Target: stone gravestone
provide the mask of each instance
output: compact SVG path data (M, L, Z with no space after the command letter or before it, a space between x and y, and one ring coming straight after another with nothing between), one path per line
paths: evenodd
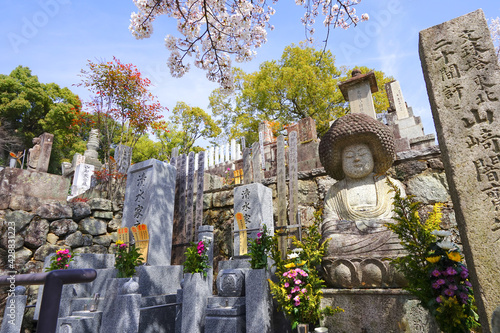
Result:
M132 158L132 151L133 151L132 147L127 146L119 144L116 148L115 151L114 158L116 162L116 169L119 173L126 174L131 164Z
M348 101L351 109L351 113L361 113L366 114L373 118L376 118L375 108L373 102L372 93L378 92L378 89L375 74L371 72L363 74L357 69L352 70L352 78L339 84L339 87L346 101Z
M290 225L297 225L298 200L298 178L297 155L297 131L292 131L289 135L289 194L289 221Z
M398 119L402 119L406 118L410 116L405 102L399 82L395 80L392 81L387 83L386 82L385 87L389 102L390 106L396 113Z
M194 229L194 213L193 209L194 195L194 188L195 174L194 176L195 168L195 156L194 152L190 152L188 156L188 168L186 196L186 218L185 222L186 228L186 238L188 242L194 241L194 237L196 233Z
M243 180L244 184L248 184L252 183L253 177L252 171L251 154L251 149L249 148L244 148L243 153Z
M173 231L175 236L173 244L173 251L172 256L173 264L179 265L183 263L184 259L184 254L189 243L186 237L186 225L185 221L186 215L186 155L183 154L176 159L176 167L177 173L176 178L175 193L174 210Z
M148 263L150 265L166 266L171 264L172 238L176 170L174 166L162 162L154 159L152 159L135 164L130 167L127 176L126 191L123 212L122 226L129 227L143 223L147 225L150 235Z
M75 172L71 189L71 198L83 193L88 190L91 186L91 182L94 171L94 165L82 163L77 166Z
M43 172L47 172L49 164L54 135L48 133L44 133L38 137L33 139L34 147L29 150L28 166L28 170Z
M283 258L286 254L287 246L286 241L287 231L285 227L287 226L287 214L286 210L287 206L286 197L286 172L285 147L284 136L280 135L277 139L277 186L278 208L278 221L277 226L282 228L277 229L280 235L279 242L279 248L281 251Z
M262 172L262 159L261 157L262 155L259 142L254 142L252 146L252 160L253 182L255 183L259 183L261 182L263 177Z
M85 161L85 163L93 165L99 170L101 168L102 164L98 159L98 153L97 149L99 148L100 142L100 133L98 129L92 129L90 132L88 141L86 145L87 149L84 153Z
M298 126L298 142L301 143L313 140L317 138L316 122L315 121L312 117L307 117L300 120L299 119Z
M247 231L248 239L253 239L257 238L258 229L264 224L266 225L269 232L272 236L274 233L273 211L272 200L272 190L269 188L259 183L248 184L234 188L234 213L242 212L247 229L256 229ZM237 231L239 230L237 222L235 217L234 224L234 255L239 256L239 234Z
M500 303L500 267L497 255L500 251L500 116L500 70L487 23L481 10L476 11L420 32L420 56L430 102L457 221L466 260L471 273L471 279L482 326L483 332L490 332L489 325L494 310Z
M203 198L204 180L205 158L205 152L201 151L198 156L198 160L197 179L196 183L197 187L196 195L195 218L195 233L196 233L195 237L196 239L199 228L203 223Z

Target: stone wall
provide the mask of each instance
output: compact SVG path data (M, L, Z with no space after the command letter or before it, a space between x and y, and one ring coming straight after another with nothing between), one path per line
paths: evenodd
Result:
M122 205L104 199L92 198L72 203L43 203L34 210L17 210L10 208L0 210L0 269L0 275L6 274L8 247L7 224L12 221L15 225L16 235L14 243L16 259L15 265L18 273L32 273L41 272L45 257L60 248L70 248L76 253L112 253L112 246L117 238L116 229L121 227ZM389 172L390 176L403 182L406 188L406 192L424 203L420 213L423 218L431 211L434 203L444 202L442 228L452 230L458 240L455 218L439 150L436 146L420 152L407 152L399 154L396 162ZM233 252L232 244L233 208L234 201L233 197L234 185L229 185L211 184L211 177L206 174L204 198L204 224L214 225L214 269L217 270L217 261L229 259ZM325 174L323 167L299 172L299 209L302 223L305 227L313 223L315 210L321 206L325 195L329 188L335 181ZM271 188L273 192L275 222L277 218L276 176L264 180L263 184ZM37 287L33 286L28 292L32 304L36 299ZM4 314L0 305L0 317Z
M76 253L112 253L111 245L117 240L116 230L121 226L122 206L105 199L94 198L72 203L51 203L42 203L38 208L29 211L8 209L0 210L0 276L8 273L8 250L15 247L15 270L19 274L42 273L45 257L61 248L70 248ZM38 286L32 286L27 289L28 304L35 304L38 292ZM3 317L3 311L8 288L1 287L0 292L0 318ZM7 226L15 226L15 238L8 238ZM27 314L28 319L34 314L31 308Z
M43 204L33 211L13 210L0 210L1 231L0 248L0 275L7 273L7 252L9 248L7 228L8 223L14 223L16 232L14 244L15 251L15 270L20 274L40 272L42 268L45 257L61 248L70 248L76 253L110 253L109 245L117 239L116 230L121 224L121 207L105 199L92 198L86 202L77 202L64 204L58 203Z
M390 176L399 180L404 184L408 195L412 195L424 204L420 212L421 217L425 219L428 213L433 210L433 205L437 202L444 202L442 228L451 230L455 236L455 241L460 243L456 226L455 217L438 145L421 151L411 151L398 154L398 158L389 172ZM233 252L232 246L233 206L234 202L233 195L234 186L225 186L221 188L204 190L204 223L214 225L214 256L219 260L228 259ZM321 207L326 193L335 180L328 176L322 167L306 171L301 171L298 175L299 209L302 225L309 226L314 222L314 212ZM273 192L274 221L277 221L277 206L276 177L264 179L263 184L271 188Z

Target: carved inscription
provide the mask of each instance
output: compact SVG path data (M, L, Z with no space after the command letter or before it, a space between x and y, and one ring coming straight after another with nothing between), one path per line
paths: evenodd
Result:
M460 31L457 38L443 38L434 43L433 54L434 65L439 69L442 84L438 87L444 98L444 107L459 111L466 115L461 118L465 140L464 146L474 158L472 162L476 171L478 189L486 195L495 211L495 217L491 224L491 230L499 234L494 236L497 242L500 238L500 135L494 110L499 108L497 92L498 88L491 75L485 75L486 71L492 63L488 53L488 36L479 33L473 28L467 28Z
M250 197L250 193L249 189L244 189L241 193L241 199L243 203L242 205L242 209L243 217L245 221L250 221L250 216L251 206L249 201Z
M137 225L141 223L141 220L143 216L144 205L145 195L144 197L145 192L144 191L145 183L148 177L147 176L145 171L141 171L143 172L140 172L136 179L135 183L136 189L137 187L135 199L134 201L135 205L133 216L135 221L134 225Z

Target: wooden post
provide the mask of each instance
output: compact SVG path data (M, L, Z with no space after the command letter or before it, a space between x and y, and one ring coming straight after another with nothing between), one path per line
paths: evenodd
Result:
M289 137L289 215L288 213L290 225L297 225L298 200L298 180L297 157L297 131L291 131Z
M194 160L195 162L194 156L194 152L190 152L188 156L188 168L187 185L186 208L186 218L185 222L186 230L186 239L188 243L194 241L194 237L193 226L194 228L193 219L193 207L194 185Z
M287 226L287 221L286 210L287 206L286 197L286 184L285 149L284 136L280 135L277 139L277 184L278 206L278 213L277 230L278 234L283 234L279 238L279 248L282 255L282 259L285 259L287 248L287 232L286 228L279 228L282 227Z

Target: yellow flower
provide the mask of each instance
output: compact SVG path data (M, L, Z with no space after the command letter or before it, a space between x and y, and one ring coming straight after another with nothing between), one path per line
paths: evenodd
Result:
M460 262L461 261L461 257L460 253L459 253L455 251L447 253L448 258L451 260L456 262Z
M300 266L302 266L306 264L306 261L302 261L302 262L297 264L298 268Z
M125 243L121 240L117 240L116 243L117 246Z
M294 268L295 266L295 265L292 261L292 263L287 264L286 263L285 268L289 269L290 268Z
M434 264L438 262L441 258L441 256L433 256L431 257L427 257L426 260L429 261L429 262Z

